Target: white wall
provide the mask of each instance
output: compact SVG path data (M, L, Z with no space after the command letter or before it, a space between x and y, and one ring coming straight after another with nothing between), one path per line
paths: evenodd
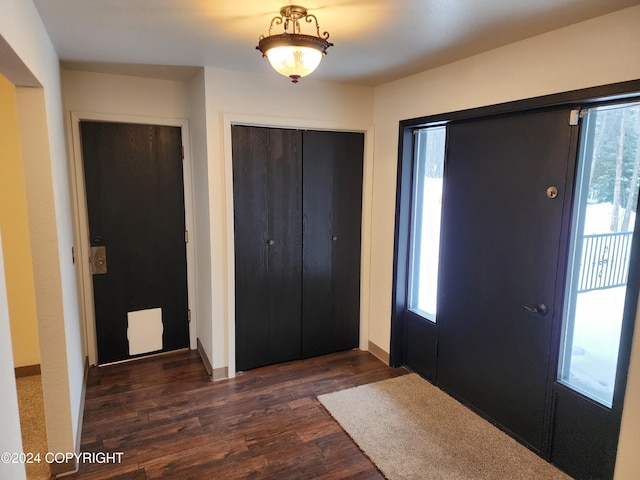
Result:
M228 366L232 375L234 371L234 351L233 234L232 186L230 139L230 124L237 122L252 124L324 129L370 131L373 112L373 90L368 87L359 87L315 81L311 76L294 85L287 79L271 71L264 75L243 73L211 68L205 68L205 74L209 200L211 253L211 281L212 285L211 308L213 321L209 355L214 368ZM370 159L365 158L365 178L370 167ZM371 147L367 146L365 156L371 156ZM370 236L365 232L363 242L367 242ZM366 210L369 199L365 197L364 201ZM368 191L366 178L364 191Z
M375 88L375 138L372 242L370 340L388 351L390 344L390 324L398 131L400 120L454 111L640 78L640 6L638 6L561 29L500 48ZM640 379L636 378L640 373L640 336L636 332L636 340L631 363L631 378L628 384L617 469L616 479L636 478L640 477L640 458L637 454L637 433L640 429Z
M186 82L154 79L132 76L85 72L61 69L64 106L68 122L69 112L76 111L136 116L163 118L189 118L188 104L189 92Z
M212 329L211 274L210 212L209 206L208 161L207 145L205 88L204 69L193 78L189 85L189 103L193 157L198 160L193 163L193 192L195 207L194 237L196 242L196 299L198 316L197 321L197 335L209 359L213 349L212 345L213 333Z
M42 373L49 447L54 451L73 451L76 446L82 391L84 356L77 302L75 277L71 254L73 238L60 88L58 58L32 2L23 0L3 0L0 4L0 33L6 45L33 76L42 88L18 89L17 96L20 121L32 250L34 257L34 275L40 340ZM25 121L29 121L28 127L23 126ZM7 66L0 63L0 70Z
M634 7L519 42L416 75L380 86L375 89L375 111L374 210L372 256L371 312L370 339L388 352L390 341L390 325L395 197L399 121L412 118L488 105L640 78L640 57L637 50L640 45L640 7Z
M0 387L0 410L2 414L0 418L0 452L18 453L22 452L22 445L17 393L15 380L8 307L2 246L2 238L0 233ZM0 478L21 480L27 479L24 464L0 462Z
M630 366L619 441L614 480L634 480L640 478L640 394L640 309L636 320Z
M267 75L249 75L236 72L207 68L188 83L118 75L62 70L62 87L69 132L71 112L88 112L124 116L170 118L188 118L190 122L195 226L193 234L196 250L195 273L197 313L197 335L217 374L229 366L233 373L234 363L228 359L233 353L233 278L229 268L233 268L233 228L231 171L224 163L230 161L230 149L225 147L225 135L230 135L227 122L240 119L248 123L363 131L371 128L373 113L373 90L368 87L357 87L317 82L307 79L296 86L272 72Z
M42 378L49 444L62 444L68 449L74 449L78 423L83 374L83 354L77 309L66 319L61 265L65 260L71 265L71 240L63 249L68 256L62 256L54 199L57 195L54 189L53 166L49 161L49 142L47 134L47 121L43 89L19 88L16 90L19 115L20 136L24 167L33 265L41 359ZM71 275L68 279L71 288L75 290L75 277ZM75 303L75 296L68 300ZM69 213L62 211L65 216Z

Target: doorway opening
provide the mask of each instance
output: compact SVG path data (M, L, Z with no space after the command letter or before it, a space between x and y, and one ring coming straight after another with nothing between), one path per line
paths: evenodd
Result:
M30 224L28 218L30 206L28 202L26 178L22 145L25 135L18 116L23 113L19 101L20 89L0 73L0 150L3 161L0 182L0 230L3 238L0 246L4 251L4 270L0 269L0 274L5 276L10 329L11 355L11 367L14 371L23 451L43 455L48 451L48 447L41 367L44 359L40 349L38 322ZM28 476L49 476L49 466L44 462L40 465L33 463L24 465Z
M180 194L183 198L184 229L179 233L182 243L186 248L186 282L188 306L184 316L188 323L188 348L195 349L197 344L197 324L198 318L195 297L195 250L194 235L189 236L188 232L194 232L194 216L192 192L191 158L188 121L181 119L159 118L142 116L129 116L113 114L93 114L73 112L71 116L71 127L73 135L73 159L72 182L74 186L74 212L76 224L78 247L76 251L76 264L80 286L81 308L84 316L88 357L90 366L108 362L98 359L98 344L97 339L93 275L90 266L91 252L89 218L83 162L83 148L81 130L81 123L145 125L152 129L166 127L170 129L178 129L182 145L181 164L174 175L179 175L183 184ZM137 317L143 316L141 324L151 323L158 324L154 309L157 305L146 304L139 307L127 309ZM140 170L135 173L140 182L148 184L159 180L152 175L145 177L144 172ZM148 248L148 252L153 252L155 241L137 242L139 248ZM133 269L137 265L142 265L141 256L129 266ZM154 261L162 264L167 263L162 256L156 256ZM129 319L125 312L124 322L128 323ZM128 344L126 332L122 340ZM107 271L109 271L109 258L107 258ZM152 263L147 257L146 264ZM131 168L136 168L134 160ZM130 357L127 349L125 356ZM106 254L113 253L113 249Z
M400 125L393 292L391 366L405 365L430 380L495 423L544 458L575 477L613 478L640 281L640 242L636 214L640 184L640 83L636 81L402 121ZM417 290L411 282L421 268L414 244L420 225L422 199L415 176L418 153L416 131L442 125L445 133L441 236L435 313L433 319L411 304Z

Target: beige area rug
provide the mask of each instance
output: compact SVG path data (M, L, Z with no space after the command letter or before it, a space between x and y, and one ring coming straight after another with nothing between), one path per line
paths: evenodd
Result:
M530 480L565 479L570 478L439 389L414 373L383 381L319 396L319 400L385 476L388 480L429 479L455 480L488 479Z
M23 452L40 453L41 463L30 463L25 465L28 480L42 480L51 478L48 464L43 460L48 450L47 445L43 395L40 375L16 378L23 446Z

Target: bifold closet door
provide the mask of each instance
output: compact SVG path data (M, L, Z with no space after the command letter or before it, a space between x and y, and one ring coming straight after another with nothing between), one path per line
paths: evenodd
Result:
M309 357L358 347L359 338L361 222L364 135L359 133L316 131L303 131L303 263L302 303L303 307L302 338L302 357Z
M301 208L302 204L301 131L258 127L232 126L235 240L235 267L236 369L243 370L301 358L301 291L302 225Z

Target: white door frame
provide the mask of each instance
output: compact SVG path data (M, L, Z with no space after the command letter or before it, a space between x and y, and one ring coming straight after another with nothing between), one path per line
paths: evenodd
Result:
M236 376L235 326L235 260L232 149L231 126L238 125L283 128L336 131L344 131L364 133L365 139L363 165L363 187L361 241L360 314L360 326L359 345L361 350L369 350L369 324L371 248L373 178L373 153L374 127L370 125L356 125L343 122L231 113L223 113L224 182L225 188L226 245L226 319L228 379Z
M71 146L72 150L70 171L71 179L75 237L75 255L76 273L78 277L78 293L80 313L84 320L84 334L89 364L96 365L98 361L92 276L89 266L89 255L90 251L88 217L83 166L80 122L85 120L120 123L128 123L180 127L184 152L183 166L185 217L186 229L190 232L187 246L187 273L188 307L191 313L191 320L189 324L189 341L191 350L196 348L196 324L198 316L196 311L195 266L195 239L191 156L189 124L187 119L127 115L76 111L72 111L70 120L71 124Z

